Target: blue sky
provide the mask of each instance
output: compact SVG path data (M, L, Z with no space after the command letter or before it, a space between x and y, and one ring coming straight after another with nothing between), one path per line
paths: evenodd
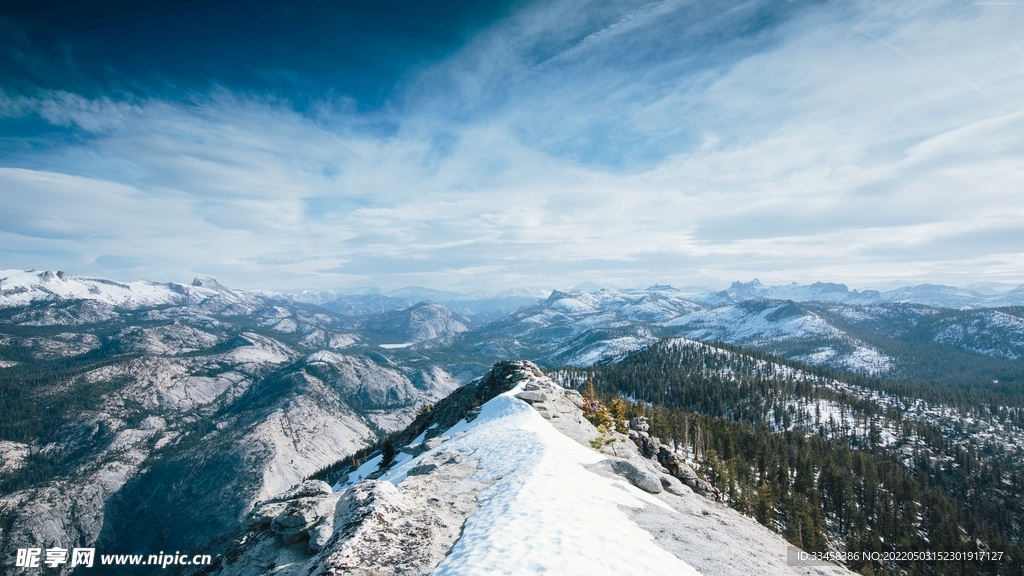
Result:
M179 3L167 7L128 2L39 4L7 1L0 11L0 268L58 269L125 279L182 280L208 274L236 287L282 289L423 285L441 289L494 290L523 285L569 286L585 280L622 287L657 283L719 285L757 277L767 283L841 281L860 288L894 279L962 285L981 281L1024 282L1024 5L1016 2L779 1L737 2L427 2Z

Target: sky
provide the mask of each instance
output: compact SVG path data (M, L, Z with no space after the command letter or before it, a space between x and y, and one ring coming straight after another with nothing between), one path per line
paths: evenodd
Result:
M579 1L174 2L50 2L7 0L0 9L0 269L48 269L127 280L183 281L207 275L236 288L283 290L424 286L438 289L495 291L520 286L568 287L587 280L610 287L660 284L720 286L757 277L765 284L835 281L862 288L894 280L962 285L986 281L1024 284L1024 10L1024 2L809 0Z

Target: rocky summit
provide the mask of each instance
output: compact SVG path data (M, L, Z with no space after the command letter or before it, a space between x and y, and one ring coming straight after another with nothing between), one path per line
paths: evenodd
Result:
M202 573L226 575L272 574L287 575L353 574L357 575L578 574L848 574L847 570L833 566L804 567L787 565L788 543L772 531L718 503L716 490L700 478L679 454L650 435L644 418L630 420L628 435L595 426L586 418L587 400L576 391L563 388L526 360L497 362L489 373L422 412L405 430L391 437L390 446L329 476L333 484L312 478L255 505L231 535L230 549Z

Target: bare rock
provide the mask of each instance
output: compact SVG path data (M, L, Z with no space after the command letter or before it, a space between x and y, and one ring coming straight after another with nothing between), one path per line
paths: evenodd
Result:
M287 508L287 502L270 502L256 507L247 515L243 522L243 529L248 531L265 528L270 526L273 520Z
M323 548L333 535L334 531L334 527L333 516L328 516L308 531L309 539L309 550L313 553L317 553Z
M658 477L663 487L666 492L679 496L686 496L693 493L692 489L681 482L680 480L673 476L666 474L662 474Z
M279 501L291 500L298 498L314 497L330 495L332 492L330 485L321 480L306 480L278 496L272 500Z
M661 480L653 473L628 460L610 459L610 464L613 471L618 474L626 478L631 484L647 492L655 494L663 492L663 488Z
M337 498L312 498L306 497L289 501L286 507L271 523L271 528L280 535L285 543L293 543L301 541L309 537L309 532L311 528L323 519L333 514Z
M416 466L409 469L406 476L414 476L419 475L428 474L437 468L437 464L433 463L428 463Z
M650 428L646 417L641 416L639 417L635 417L630 420L630 428L638 432L648 432Z
M566 389L564 391L564 395L576 408L583 409L585 402L583 396L577 391L572 389Z
M423 444L426 450L431 450L438 447L444 442L451 438L447 436L438 436L433 438L427 439Z
M515 397L530 404L545 402L548 400L548 396L542 392L538 391L526 391L515 394Z

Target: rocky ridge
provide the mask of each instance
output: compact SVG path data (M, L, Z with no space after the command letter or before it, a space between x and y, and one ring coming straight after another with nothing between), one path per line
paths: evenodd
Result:
M404 428L422 407L446 396L461 383L429 360L412 366L396 364L348 336L344 320L311 306L270 301L258 296L231 291L211 280L198 280L191 286L109 283L60 275L32 274L22 287L3 282L0 311L0 401L18 408L0 418L0 554L12 559L16 549L32 547L92 547L111 552L205 546L204 551L217 554L223 543L209 540L238 523L255 503L282 492L316 470L376 441L378 435ZM30 299L26 304L11 304L6 297Z
M343 475L333 490L323 480L309 480L255 506L241 526L232 548L204 573L241 575L262 573L289 574L434 574L530 573L528 566L541 560L524 558L522 566L505 566L460 564L461 549L472 545L473 532L466 524L483 514L482 508L516 486L507 482L520 471L493 475L487 463L489 446L477 444L474 452L463 449L477 417L493 419L498 398L515 413L523 414L513 403L521 401L551 427L587 450L597 450L586 470L612 482L625 481L649 503L619 508L628 512L629 523L646 531L658 549L706 574L848 574L834 565L814 568L786 565L786 542L762 526L716 502L714 490L679 459L673 459L665 446L649 435L643 418L633 419L629 435L598 430L584 417L585 400L577 391L560 387L529 361L499 362L484 378L461 388L418 417L407 429L393 437L395 457L362 481L350 482ZM527 444L532 436L525 430L521 439L505 439ZM586 553L600 556L604 551L597 547ZM546 495L535 493L531 496L543 501ZM530 496L522 492L513 501ZM381 462L382 454L369 463Z

